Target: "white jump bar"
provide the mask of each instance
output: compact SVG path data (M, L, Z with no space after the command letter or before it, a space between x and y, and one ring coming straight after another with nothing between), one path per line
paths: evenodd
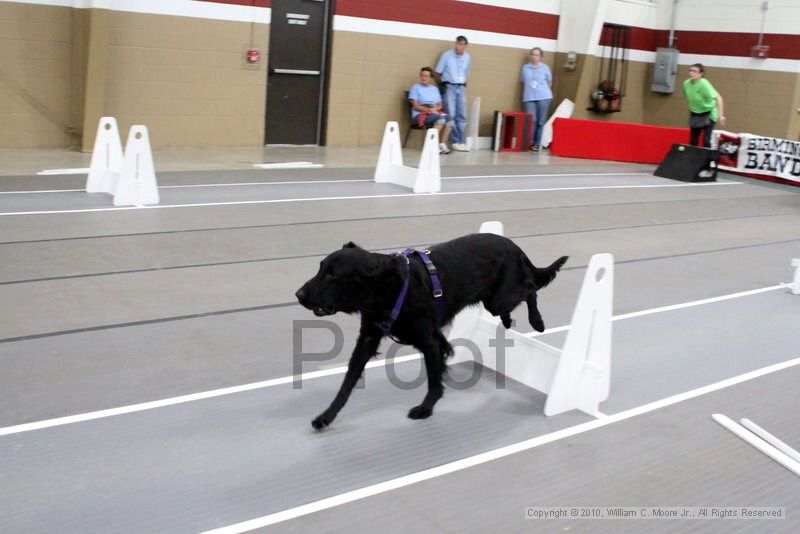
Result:
M743 440L785 467L791 471L796 475L800 476L800 462L795 461L790 457L757 436L739 424L722 414L712 414L712 418L718 423Z
M748 419L744 418L740 420L740 424L774 447L788 456L800 464L800 453L772 434Z

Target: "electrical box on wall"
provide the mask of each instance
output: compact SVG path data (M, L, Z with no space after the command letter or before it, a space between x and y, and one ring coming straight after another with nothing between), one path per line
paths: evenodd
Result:
M751 57L756 58L765 59L769 58L769 46L765 45L756 45L751 48Z
M656 50L656 56L653 79L651 90L658 93L670 94L674 92L676 75L678 66L679 51L675 48L661 47Z

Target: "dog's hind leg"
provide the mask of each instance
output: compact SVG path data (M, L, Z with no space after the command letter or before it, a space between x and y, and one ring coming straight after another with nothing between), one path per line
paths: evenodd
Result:
M532 327L538 332L543 332L545 329L543 319L538 309L536 292L534 291L529 294L526 298L526 301L528 309L529 321Z
M348 369L339 391L328 409L312 421L313 428L320 430L326 427L334 420L338 413L346 403L353 389L362 375L368 361L376 354L382 338L382 333L373 325L362 322L361 331L352 355L348 364Z
M418 345L414 345L423 353L428 381L428 392L420 405L416 406L409 411L408 417L414 419L424 419L430 417L433 412L433 408L436 403L443 395L442 377L445 370L445 363L444 354L441 352L439 340L430 340L432 341ZM441 332L437 332L440 337Z

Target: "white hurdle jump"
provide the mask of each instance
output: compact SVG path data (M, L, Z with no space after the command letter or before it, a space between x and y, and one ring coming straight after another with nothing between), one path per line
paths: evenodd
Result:
M160 200L148 132L146 126L138 125L131 126L124 153L117 124L115 117L102 117L99 123L85 190L90 193L105 193L113 195L114 206L158 204Z
M137 205L149 205L158 204L160 200L155 173L151 147L147 128L143 125L133 125L130 130L125 149L122 173L115 189L113 202L114 206Z
M99 122L86 185L86 191L90 193L103 193L114 194L117 182L122 172L123 160L123 152L117 122L114 117L102 117Z
M503 328L499 320L491 315L480 305L465 309L454 319L449 339L467 341L481 356L480 364L548 395L543 412L547 417L575 409L597 416L600 403L608 398L610 389L610 377L614 264L612 254L592 255L586 272L563 349L558 349L541 341L526 336L514 330L504 332L514 345L505 348L504 358L498 363L495 339L499 328ZM470 347L457 343L452 363L472 360L474 357ZM495 233L503 236L502 223L488 222L481 226L481 233Z
M374 177L374 181L378 183L393 183L411 189L415 193L435 193L441 191L441 179L438 130L432 128L427 130L424 144L418 168L404 166L400 139L399 126L397 122L387 122Z

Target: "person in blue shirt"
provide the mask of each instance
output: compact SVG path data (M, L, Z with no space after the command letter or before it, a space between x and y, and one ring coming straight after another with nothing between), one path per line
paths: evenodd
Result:
M447 145L448 138L451 134L453 121L442 109L442 97L440 91L433 83L433 70L429 67L423 67L420 71L420 82L411 87L408 97L412 107L412 121L420 127L431 127L438 130L440 143L440 154L446 154L450 152Z
M466 116L466 86L471 67L471 57L466 51L468 44L467 37L463 36L457 36L454 49L443 52L435 68L437 82L443 83L445 90L445 110L454 120L452 135L452 146L455 151L469 151L465 142Z
M542 62L543 52L541 48L536 47L531 50L529 57L529 62L524 65L521 70L520 80L523 85L523 102L525 112L533 115L533 126L530 141L530 150L535 152L539 151L543 127L546 122L549 109L553 99L552 86L552 74L548 66Z

